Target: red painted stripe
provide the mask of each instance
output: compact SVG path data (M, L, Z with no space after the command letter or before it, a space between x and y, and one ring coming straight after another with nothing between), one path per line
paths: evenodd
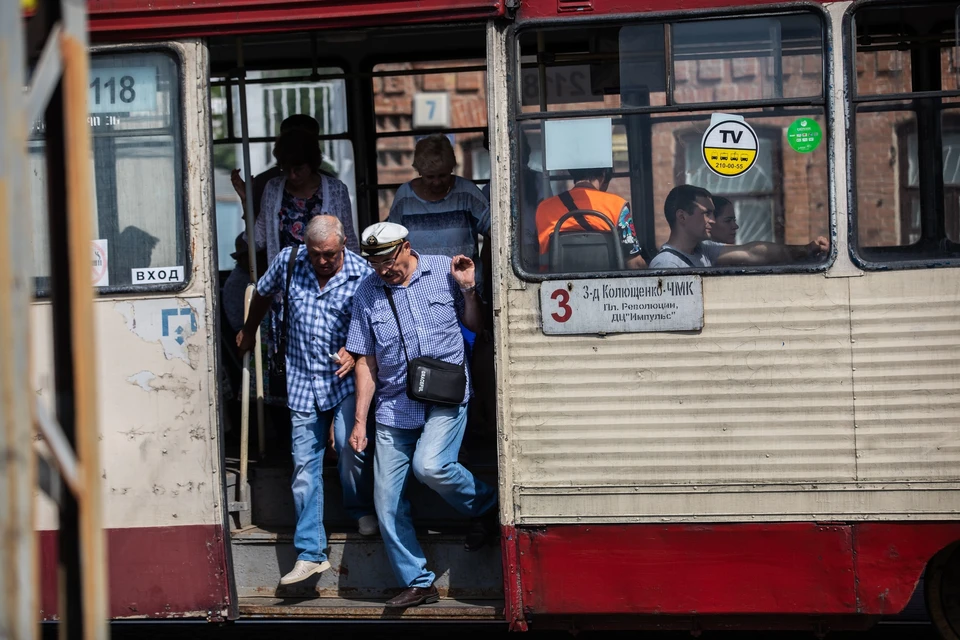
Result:
M560 0L523 0L517 16L518 20L557 17L574 17L579 16L635 14L651 12L684 12L694 10L737 8L748 9L759 5L785 4L784 0L582 0L576 4L589 4L590 10L560 11ZM812 0L816 2L825 3L833 0Z
M881 614L898 612L905 606L927 561L937 550L960 537L960 524L885 524L823 525L811 523L768 524L551 526L538 529L518 529L522 601L526 614L612 615L617 614L726 615L800 614L807 615Z
M111 618L138 617L179 617L189 614L219 619L227 616L229 605L229 593L223 532L220 526L197 525L190 526L111 529L107 531L109 610ZM38 532L39 540L41 587L41 618L48 620L57 618L57 531Z
M94 38L116 41L127 39L197 37L231 34L256 33L340 27L381 26L443 21L484 19L503 15L503 0L382 0L375 2L360 0L156 0L146 3L141 0L88 0L90 30Z
M503 568L505 604L505 617L511 631L527 631L527 623L524 616L520 575L518 537L516 528L512 526L501 526L501 556Z
M960 526L956 523L928 523L924 524L906 523L863 523L854 526L856 575L858 579L858 600L862 612L890 615L901 611L915 590L922 569L937 552L960 538Z

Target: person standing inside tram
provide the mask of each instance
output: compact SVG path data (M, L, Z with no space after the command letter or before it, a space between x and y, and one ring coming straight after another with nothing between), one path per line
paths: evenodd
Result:
M731 265L756 265L787 264L807 258L822 256L829 252L829 241L822 235L806 245L785 245L767 242L753 242L742 245L729 245L710 240L710 233L715 212L713 199L708 190L691 185L680 185L673 188L665 199L664 214L671 231L668 240L649 264L651 268L686 268Z
M420 176L398 187L387 221L403 226L408 229L410 243L425 254L446 256L467 255L477 266L476 270L481 292L483 267L479 260L478 236L482 236L484 244L490 240L490 204L473 182L453 174L457 162L451 142L444 134L424 136L415 146L413 166Z
M710 240L724 244L736 244L736 233L739 228L733 203L726 198L714 195L712 199L714 206L714 214L709 226L709 232Z
M253 177L253 183L252 190L254 217L259 216L262 197L266 185L271 179L282 176L283 172L277 164ZM320 132L320 126L316 119L306 114L294 114L284 119L280 124L280 134L296 129L305 131L319 138ZM240 210L245 211L246 194L244 181L240 176L240 169L234 169L231 173L231 182L243 206Z
M409 607L438 601L439 596L434 584L435 574L427 568L425 556L417 540L406 490L411 472L422 483L439 493L454 509L475 519L465 541L465 551L477 551L498 533L496 489L478 479L457 460L465 429L471 377L458 321L477 333L483 328L483 310L477 288L475 263L464 254L451 258L414 252L405 227L384 221L368 227L363 231L361 249L377 276L367 277L357 290L346 349L357 356L357 406L350 444L358 453L367 450L367 414L376 393L375 479L374 500L388 559L404 591L386 603L388 607ZM463 367L466 380L461 403L456 385L451 385L452 404L427 403L408 396L408 360L426 356Z
M372 473L373 456L346 445L348 430L354 430L355 396L354 359L345 348L354 304L354 296L363 279L372 273L365 261L346 248L343 224L332 216L322 215L310 219L304 234L306 250L295 245L279 252L257 284L247 319L236 340L241 352L253 348L257 329L273 298L288 288L288 334L286 360L287 404L291 412L294 473L292 485L297 521L294 543L299 552L294 568L280 579L282 585L297 583L330 567L325 551L327 543L323 522L322 458L327 440L327 427L332 421L345 509L357 521L362 535L375 535L378 526L373 506ZM293 272L288 276L291 254L294 250Z

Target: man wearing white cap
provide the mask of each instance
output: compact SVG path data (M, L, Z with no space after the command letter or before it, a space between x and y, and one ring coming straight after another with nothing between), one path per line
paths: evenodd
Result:
M482 330L482 303L476 289L475 264L463 254L452 257L417 254L407 240L407 228L387 221L367 227L361 235L361 251L378 277L366 277L356 292L346 349L356 356L357 399L354 428L349 440L357 452L367 447L367 412L377 390L374 502L387 554L397 578L406 590L386 603L391 607L409 607L438 601L434 573L427 569L425 556L416 538L405 487L411 471L418 480L439 493L453 508L475 519L464 546L469 552L480 548L497 533L496 489L477 479L457 461L466 421L471 381L459 321L475 333ZM424 357L444 362L460 373L461 367L466 378L462 399L458 396L443 404L414 399L422 389L408 391L408 362Z

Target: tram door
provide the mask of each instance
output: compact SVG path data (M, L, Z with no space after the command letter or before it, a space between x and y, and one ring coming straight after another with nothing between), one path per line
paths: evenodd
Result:
M231 172L240 168L242 178L274 171L273 145L285 119L301 113L316 120L323 159L321 172L344 183L349 193L355 233L389 215L398 187L417 176L412 164L415 143L425 135L442 132L452 141L458 163L454 173L475 183L478 191L489 181L490 167L486 146L486 25L480 24L440 28L267 34L242 38L244 84L238 80L237 39L210 40L211 68L210 97L213 140L213 171L219 274L225 285L221 296L223 420L233 570L240 615L270 615L280 617L380 617L385 599L399 590L378 537L362 537L344 510L334 451L328 447L324 455L324 519L333 569L293 586L278 587L279 578L293 567L297 554L292 541L295 520L291 489L290 424L283 390L266 377L264 442L258 442L255 412L251 410L249 487L239 486L241 399L239 357L232 345L239 321L232 279L246 281L242 237L242 204L231 180ZM438 605L417 610L422 617L496 618L502 615L502 578L499 548L491 547L470 555L462 550L468 522L433 492L411 480L410 492L418 534L444 600ZM474 402L460 459L485 481L496 483L495 422L491 402ZM250 167L243 168L243 143L249 147ZM493 397L492 362L488 376ZM427 252L440 253L444 247L430 247ZM276 215L261 209L258 215Z

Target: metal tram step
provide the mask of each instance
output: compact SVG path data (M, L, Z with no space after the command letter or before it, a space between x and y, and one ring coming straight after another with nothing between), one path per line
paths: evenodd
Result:
M437 603L400 610L386 608L382 600L334 598L312 598L293 601L275 597L240 597L239 602L240 615L245 618L289 618L358 620L362 619L423 621L427 620L498 621L503 619L503 600L463 600L444 598Z
M373 602L361 606L367 607L382 603L399 592L380 537L365 537L355 533L332 533L328 535L328 555L332 568L295 585L279 586L280 577L294 566L297 554L292 542L293 530L249 527L231 533L233 563L237 593L240 598L272 598L284 600L319 599L320 605L328 599L345 598ZM495 600L503 602L502 570L499 545L488 546L470 554L463 549L463 535L418 532L418 538L427 558L428 566L437 574L436 585L442 597L458 600ZM319 604L305 605L314 610ZM264 606L277 606L263 601Z

